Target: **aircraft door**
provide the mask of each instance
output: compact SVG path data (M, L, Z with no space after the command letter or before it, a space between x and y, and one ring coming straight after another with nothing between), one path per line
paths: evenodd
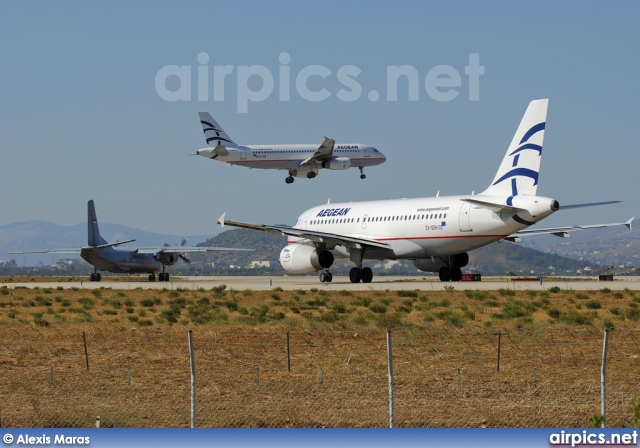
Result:
M470 212L472 204L468 202L463 202L461 209L460 207L459 220L459 228L461 232L468 232L472 230L470 223Z
M366 229L366 223L368 216L369 215L365 214L362 220L362 229Z
M246 160L247 155L247 151L241 150L240 151L240 159L242 160Z
M367 158L371 157L371 152L370 148L365 148L363 149L364 155L364 157Z

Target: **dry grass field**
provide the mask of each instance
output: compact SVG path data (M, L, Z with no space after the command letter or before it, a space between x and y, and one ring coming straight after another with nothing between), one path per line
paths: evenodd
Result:
M576 291L555 289L542 291L464 291L461 284L447 291L329 291L316 289L285 291L228 290L224 285L209 289L147 289L143 283L136 289L0 288L0 423L4 426L41 427L92 427L98 414L104 427L188 427L190 423L190 375L187 330L193 330L195 345L197 426L216 427L389 427L389 387L386 330L392 328L395 427L587 427L600 413L600 373L604 329L610 329L607 371L607 426L634 426L633 399L640 394L636 379L640 371L640 293L635 291Z

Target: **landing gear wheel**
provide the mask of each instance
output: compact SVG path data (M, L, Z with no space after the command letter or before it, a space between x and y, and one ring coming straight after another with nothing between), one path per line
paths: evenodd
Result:
M163 273L159 273L158 275L158 279L160 282L164 281L165 274Z
M362 277L362 270L357 267L352 267L349 273L349 278L352 284L353 283L358 283L361 281Z
M363 171L363 167L359 167L360 173L361 173L360 178L365 180L366 176Z
M167 282L169 281L170 275L169 273L165 273L164 276L164 281Z
M311 179L315 178L317 174L313 171L309 171L307 174L307 178Z
M370 267L364 267L362 270L362 282L365 283L371 283L371 282L373 278L373 273Z
M327 271L328 272L322 272L319 276L320 281L324 283L325 282L330 283L332 280L332 275L331 273Z
M366 175L365 174L361 174L360 177L361 179L365 179L366 177Z
M148 278L150 282L155 282L156 278L155 280L155 274L149 274Z
M293 183L294 182L294 178L292 176L288 176L285 180L286 183L289 184Z
M90 281L92 282L96 281L95 274L96 273L91 273L90 276Z
M100 282L101 280L101 275L100 273L96 273L95 276L95 281Z
M451 280L451 271L449 267L445 266L439 269L439 277L440 281L445 282L447 282Z
M462 279L462 273L460 268L458 267L453 267L450 269L451 275L451 281L458 282Z

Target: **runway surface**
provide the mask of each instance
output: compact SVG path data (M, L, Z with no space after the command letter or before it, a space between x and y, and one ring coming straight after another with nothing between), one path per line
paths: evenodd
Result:
M202 288L206 290L224 284L228 289L243 290L270 290L278 287L284 290L308 289L313 288L339 291L344 290L360 291L373 290L427 290L440 291L450 287L460 290L496 290L502 288L521 290L546 290L556 286L564 290L599 290L605 288L613 290L640 290L640 277L620 277L610 281L600 281L596 278L544 280L536 279L518 280L488 277L478 282L441 282L434 277L406 276L378 276L369 284L360 283L352 284L347 276L334 276L332 283L323 283L315 276L224 276L172 277L170 282L149 282L142 278L129 281L109 281L110 277L103 277L102 282L78 281L9 283L1 281L0 286L14 287L43 288L67 288L78 287L90 289L96 288L131 289L139 288L196 289Z

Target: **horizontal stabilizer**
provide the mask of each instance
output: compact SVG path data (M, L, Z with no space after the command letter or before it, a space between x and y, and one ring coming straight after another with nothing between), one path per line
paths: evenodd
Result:
M548 234L554 235L560 237L567 238L570 236L567 232L582 230L620 226L626 226L630 231L632 228L632 223L635 218L633 217L625 222L621 223L595 224L593 225L580 225L560 227L536 229L532 228L521 230L516 233L503 239L510 241L514 241L514 238L524 237L537 235Z
M619 201L617 200L615 201L596 202L592 203L577 204L567 205L560 205L559 210L571 209L587 207L605 205L620 203L624 201Z

